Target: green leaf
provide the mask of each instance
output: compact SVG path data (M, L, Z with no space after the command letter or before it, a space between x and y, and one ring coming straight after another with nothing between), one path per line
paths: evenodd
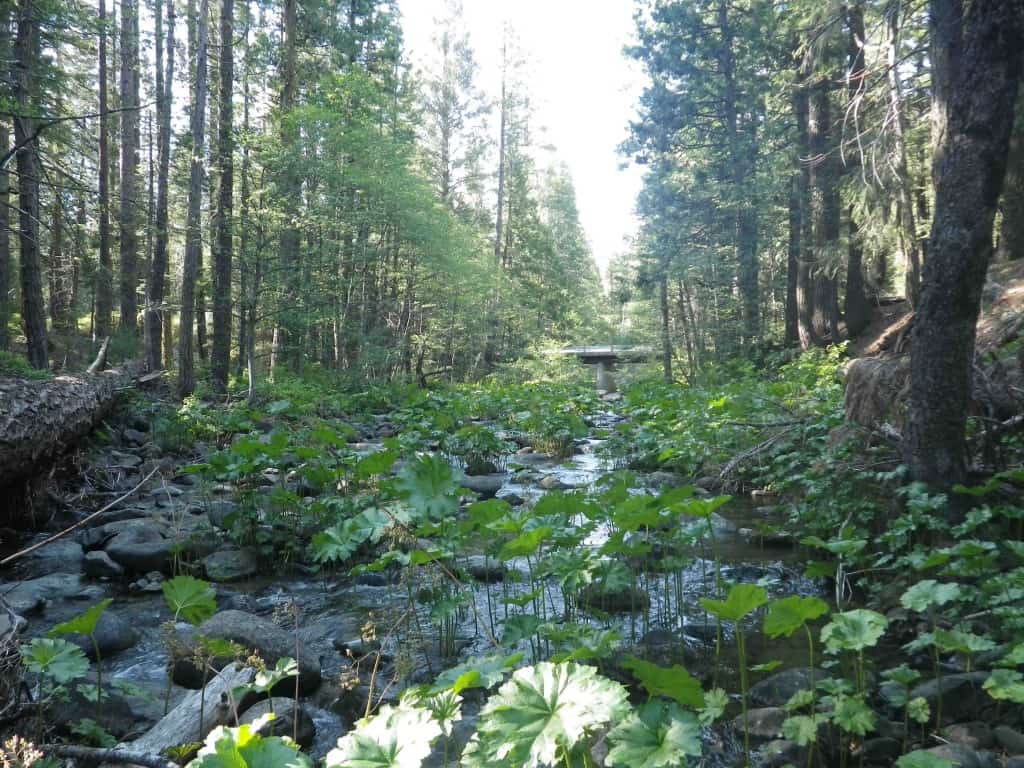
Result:
M1024 675L1014 670L1004 669L994 669L983 685L983 687L992 698L999 700L1008 700L1018 704L1024 704Z
M288 678L298 676L299 672L298 664L294 658L284 657L278 660L274 668L262 670L256 673L254 680L254 685L257 691L268 692L279 683Z
M928 701L923 697L916 697L907 703L906 708L909 719L921 724L927 723L931 718L931 710Z
M417 707L384 705L377 715L359 721L356 728L338 740L337 747L326 755L326 768L419 768L430 753L432 742L443 733L442 727L429 710Z
M21 656L26 667L31 671L49 678L58 684L66 684L87 674L89 667L89 662L84 653L79 647L63 639L43 638L35 638L21 648Z
M99 621L107 607L113 602L113 598L107 598L94 605L81 614L63 623L56 625L49 630L47 636L56 637L72 634L79 634L91 637L95 632Z
M737 584L732 587L725 601L701 598L699 603L709 612L726 621L737 622L755 610L768 602L767 592L763 587L749 584Z
M208 583L188 575L180 575L163 583L162 588L165 600L176 618L182 618L194 625L200 624L214 614L216 610L215 592Z
M520 642L532 638L536 633L543 621L537 616L532 614L516 614L505 620L501 642L505 647L513 647Z
M950 759L936 755L925 750L916 750L897 759L896 764L896 768L953 768L957 765Z
M572 750L590 733L625 716L629 709L626 691L623 685L598 675L594 668L570 663L557 664L544 662L517 671L482 708L478 729L462 758L466 768L489 768L500 765L504 768L524 768L552 764L563 750Z
M457 692L468 688L479 688L489 689L503 681L508 671L516 666L523 658L522 652L510 655L494 654L469 659L465 662L447 670L437 677L431 691L438 692L451 688Z
M656 700L651 700L632 713L621 723L612 729L608 735L608 740L612 746L606 758L606 765L613 766L656 768L674 768L686 765L687 756L699 757L701 753L701 727L696 717L691 713L683 710L673 703Z
M728 695L724 689L716 687L707 692L704 696L704 704L699 710L699 719L702 725L710 727L715 722L724 715L729 703L729 699Z
M907 664L903 663L896 667L883 671L882 677L903 686L908 687L920 679L920 673L910 668Z
M834 654L843 651L859 652L869 647L873 647L885 632L889 621L882 614L866 609L859 609L833 615L831 622L822 629L821 638L828 652Z
M782 733L784 738L794 742L801 746L808 746L817 740L820 723L827 721L827 716L820 714L814 715L797 715L786 718L782 725Z
M419 513L431 519L442 519L455 514L458 510L457 477L455 469L439 454L431 454L410 462L400 475L396 486L404 495L410 505Z
M843 730L860 736L864 736L873 730L876 720L876 715L860 696L843 696L837 698L832 716L833 721Z
M356 464L353 471L356 477L360 479L365 480L375 476L382 475L388 472L397 460L398 454L391 451L378 451L369 454L360 459Z
M542 526L528 531L505 543L499 553L499 558L506 561L519 557L524 557L536 553L541 543L551 537L553 530L550 526Z
M827 604L819 598L792 596L770 603L764 622L764 633L772 639L784 636L788 637L807 623L825 615L829 609Z
M274 716L268 715L253 723L234 728L219 726L207 736L205 745L199 752L196 759L189 763L189 768L313 768L313 763L289 740L276 737L263 737L257 731Z
M904 592L900 600L901 604L905 609L917 612L923 612L934 606L940 606L959 598L961 593L960 585L953 583L940 583L934 580L928 579L917 583Z
M698 709L704 705L704 693L700 683L681 666L663 667L635 657L628 657L620 666L632 672L645 690L652 696L663 696L673 699L682 705Z

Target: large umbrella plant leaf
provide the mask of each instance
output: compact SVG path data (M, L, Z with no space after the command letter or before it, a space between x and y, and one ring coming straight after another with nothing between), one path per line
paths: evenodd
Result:
M419 768L430 753L432 742L443 733L441 726L429 710L417 707L403 706L395 708L385 704L376 716L360 720L355 729L339 739L337 748L330 751L326 757L326 768Z
M732 587L725 601L716 600L707 598L701 598L700 603L708 612L726 621L737 622L768 602L768 596L766 590L762 587L750 584L737 584Z
M587 735L625 716L629 709L626 691L622 685L599 675L594 668L576 664L543 662L517 671L482 708L479 728L462 759L466 768L482 768L501 765L505 768L536 768L553 765L583 742Z
M608 739L612 746L605 761L608 766L630 768L641 766L648 768L680 768L686 765L687 756L699 757L701 753L701 726L694 714L683 710L673 703L655 699L647 702L609 732Z

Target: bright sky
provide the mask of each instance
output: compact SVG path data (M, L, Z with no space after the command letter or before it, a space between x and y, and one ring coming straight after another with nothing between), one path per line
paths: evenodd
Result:
M480 68L479 87L494 98L500 91L500 58L503 24L510 21L530 62L527 77L536 109L537 123L547 131L537 142L554 144L556 159L568 164L575 183L581 219L602 274L613 255L624 250L624 240L637 229L632 207L640 187L640 170L635 166L619 169L624 160L615 149L624 138L642 88L641 70L621 54L633 33L633 0L463 0L463 18ZM399 0L406 42L416 65L425 62L431 56L434 19L445 16L445 0Z

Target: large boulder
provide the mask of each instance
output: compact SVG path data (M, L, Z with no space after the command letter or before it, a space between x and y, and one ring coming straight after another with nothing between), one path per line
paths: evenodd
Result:
M302 748L307 749L312 746L316 735L316 727L312 718L301 705L297 709L293 698L275 697L260 701L243 713L239 719L239 724L250 724L267 714L274 713L274 719L264 725L258 732L263 736L272 736L293 738ZM296 730L296 712L298 721Z
M475 475L463 477L460 482L461 486L475 493L483 500L494 498L509 479L509 475L505 474L487 474L485 475Z
M75 636L73 640L93 662L97 659L97 647L99 652L99 658L106 659L121 651L131 648L138 642L139 636L134 626L118 615L107 610L103 613L97 625L94 637L95 645L92 638L81 636Z
M86 575L95 578L119 578L124 575L124 567L113 561L106 552L97 550L86 553L83 560L83 570Z
M792 668L774 674L769 677L754 684L750 690L750 699L754 704L764 707L784 706L793 695L801 690L814 688L814 684L830 676L825 671L808 668Z
M173 670L173 680L180 685L193 689L202 687L205 675L192 658L197 635L208 638L228 640L241 646L248 652L255 652L270 667L274 666L280 658L296 657L296 640L293 634L281 628L263 617L239 610L225 610L216 614L193 631L179 632L179 648ZM300 693L308 693L316 689L321 681L321 668L319 660L303 648L300 643L298 656ZM282 692L294 692L294 680L287 680L279 686ZM234 659L222 658L214 660L213 666L220 670Z
M102 589L97 586L83 586L81 574L56 573L12 584L0 584L0 593L9 607L17 614L26 615L41 612L48 602L60 600L93 601L101 599L104 595Z
M911 690L910 698L924 697L934 714L941 708L943 722L952 723L976 720L987 720L983 713L994 706L994 702L982 687L990 673L983 671L951 674L920 683Z
M226 549L214 553L206 557L203 561L204 570L208 579L214 582L230 582L242 580L254 576L258 571L258 560L250 550Z
M745 730L753 742L769 742L782 737L782 724L788 718L788 713L781 707L765 707L748 709L745 722L743 714L736 716L733 721L733 726L737 733L742 734Z
M58 540L31 553L28 558L28 564L29 572L33 575L43 575L55 573L78 573L81 569L83 558L83 549L81 544L71 539L66 538Z
M115 535L106 545L105 550L109 557L128 571L138 573L147 573L151 571L164 571L168 569L175 543L166 537L160 527L154 526L133 526Z

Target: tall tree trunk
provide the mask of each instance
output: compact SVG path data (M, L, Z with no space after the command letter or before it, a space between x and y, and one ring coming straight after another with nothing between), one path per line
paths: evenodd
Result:
M107 51L107 39L108 23L105 0L98 0L99 36L98 63L99 136L98 161L98 196L99 218L98 225L99 247L98 265L95 278L95 310L94 337L100 341L110 334L112 319L113 295L112 280L113 270L110 239L110 200L109 177L110 165L109 148L110 144L109 131L108 98L109 93Z
M901 3L895 2L888 8L888 76L891 118L893 129L895 164L894 170L897 194L898 227L902 248L906 258L905 294L912 307L919 302L921 262L920 243L918 235L905 142L905 120L899 73L899 40Z
M280 171L285 223L281 230L279 242L279 258L284 277L284 285L278 305L271 352L271 378L284 358L292 359L293 355L289 345L296 346L299 340L294 330L296 316L295 305L298 299L296 268L298 261L301 236L295 221L298 214L298 201L301 194L301 181L290 162ZM297 59L298 29L297 0L284 0L283 16L284 28L280 68L281 84L279 104L281 116L281 136L282 148L293 153L298 151L298 137L289 113L296 107L297 93Z
M722 39L719 48L719 68L724 81L723 107L729 147L733 186L731 203L735 219L734 234L738 268L738 284L740 295L743 330L743 343L750 345L756 343L759 333L759 301L756 206L753 197L753 190L748 182L753 170L750 160L751 151L742 145L738 124L737 90L734 68L734 38L726 0L719 0L717 8L717 21Z
M189 23L196 31L188 36L195 39L195 49L192 53L195 61L192 89L192 101L190 119L192 150L188 203L186 245L181 291L181 304L179 328L179 356L178 387L180 395L188 395L194 390L195 384L193 345L196 282L202 246L201 208L203 188L206 95L208 0L200 0L200 7L197 15L194 0L189 1Z
M667 265L662 268L659 280L659 299L661 322L662 364L664 379L669 382L673 381L672 360L672 345L670 321L670 311L668 295L668 278Z
M801 349L806 350L820 343L813 324L814 308L813 273L814 258L811 207L811 165L814 160L810 145L809 122L809 91L806 74L807 65L804 61L798 74L794 98L794 111L796 116L800 162L799 187L798 192L800 220L800 253L798 262L795 298L798 334Z
M863 269L863 248L853 206L847 208L848 220L848 241L846 283L846 291L844 299L844 311L847 333L852 338L857 336L870 324L871 308L865 288ZM846 8L847 25L849 34L847 91L850 103L862 100L866 89L865 76L866 71L864 50L866 43L863 1L857 0ZM860 171L860 154L855 152L847 155L847 174L852 176ZM859 130L855 123L854 130Z
M147 282L147 295L145 316L147 360L150 371L163 368L162 341L162 325L165 320L163 307L168 266L168 191L175 50L175 13L174 0L167 0L166 43L164 39L162 16L163 0L156 0L155 16L156 84L158 127L158 154L157 191L153 255Z
M963 22L963 0L929 0L929 53L932 65L931 69L932 83L931 107L932 178L934 187L938 187L938 180L948 147L948 112L952 95L953 81L960 69L963 46L962 28Z
M10 295L12 288L12 266L10 246L10 228L9 189L10 179L6 163L0 169L0 351L6 351L9 347L8 324L11 316ZM9 150L10 137L8 125L0 120L0 153L5 153ZM7 29L7 18L0 18L0 35ZM0 51L7 51L9 47L0 41Z
M832 139L830 83L824 72L817 72L816 81L811 87L808 115L808 138L811 156L809 164L810 173L812 245L814 252L814 305L812 320L815 335L820 339L829 338L833 344L839 340L839 314L836 281L826 260L827 254L835 254L838 243L840 225L837 166Z
M121 0L121 65L120 76L121 108L120 119L121 129L120 238L120 328L134 335L137 330L137 269L138 249L137 182L140 136L139 117L139 39L138 0Z
M503 211L505 195L506 171L506 150L508 121L507 88L507 58L507 39L503 41L502 52L502 73L500 103L498 165L497 198L495 228L495 262L500 264L502 260L503 236Z
M801 255L801 238L800 173L794 173L791 179L788 200L788 234L785 312L784 311L785 344L789 347L800 343L798 302L798 286Z
M65 249L63 197L60 190L55 190L51 206L52 221L50 235L50 315L52 330L66 332L70 329L71 315L71 272L68 255Z
M1000 208L1001 218L996 256L996 261L1008 261L1024 258L1024 94L1020 94L1017 99L1015 124L1011 136L1008 163Z
M37 113L37 100L35 96L34 68L40 60L39 25L33 0L20 0L17 6L17 29L14 49L15 61L14 92L19 114L14 120L15 145L20 147L17 157L19 213L19 243L22 302L22 321L27 343L27 355L29 362L35 369L48 368L48 346L42 272L39 249L38 230L39 212L39 184L38 139L34 139L35 121L32 116Z
M243 138L240 189L239 242L238 254L240 283L239 290L238 356L237 360L236 377L241 377L243 367L248 365L249 337L256 330L250 327L249 320L251 282L249 256L250 196L250 184L249 180L250 168L249 136L250 126L250 76L251 62L249 37L251 22L250 0L242 0L243 17L245 25L242 37L244 44L242 83L243 103L242 134Z
M967 468L965 432L970 399L976 325L985 277L992 252L992 224L1005 172L1020 72L1024 13L1021 0L973 0L964 21L962 54L958 71L944 71L941 59L937 64L936 82L949 81L942 163L939 169L934 214L921 302L917 310L912 347L910 401L905 450L912 478L941 489L965 481ZM933 0L933 6L941 6L945 0Z
M233 199L233 33L233 0L221 0L220 19L220 69L218 144L219 178L217 224L217 244L214 267L213 343L211 357L212 386L219 391L226 390L230 361L231 333L231 302Z

